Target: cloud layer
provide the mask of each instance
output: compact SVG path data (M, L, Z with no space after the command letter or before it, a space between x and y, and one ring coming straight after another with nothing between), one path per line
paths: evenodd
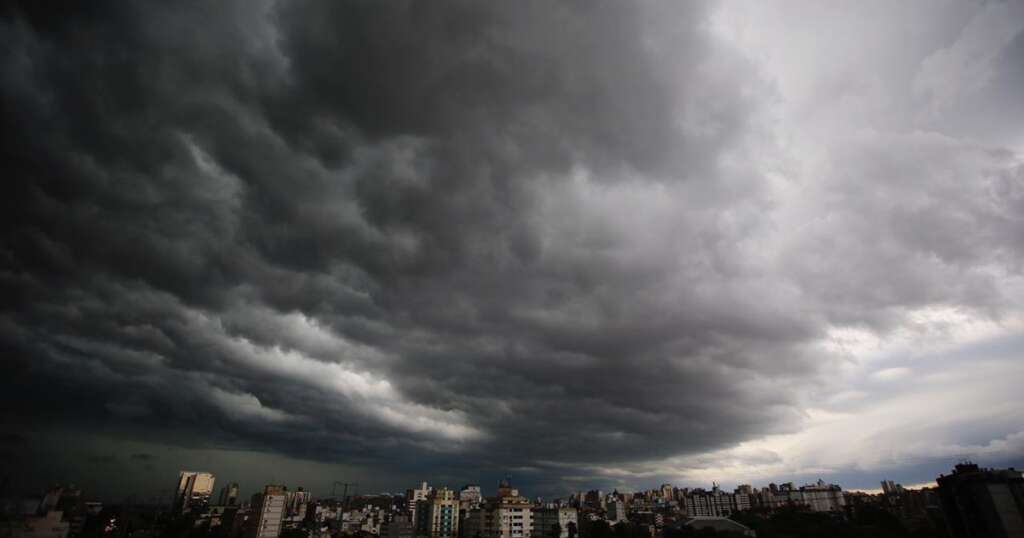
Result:
M587 473L638 480L696 476L694 468L728 474L735 450L769 466L789 458L768 447L776 439L815 430L827 416L871 417L874 410L851 404L905 390L915 406L936 404L935 389L969 381L970 356L909 362L907 351L940 339L951 349L1019 332L1024 211L1024 109L1014 84L1024 79L1024 18L1019 4L860 6L846 10L788 3L788 13L740 3L674 5L603 3L447 4L295 2L160 5L100 3L52 14L32 4L8 9L0 21L3 121L8 137L0 281L5 406L47 398L4 419L13 429L91 430L194 448L222 447L461 479L517 468L540 488L558 489ZM1019 412L994 416L980 409L947 445L1019 455ZM866 464L855 454L816 466L808 458L760 473L847 469ZM922 363L954 380L923 382ZM985 334L956 332L965 326L985 326ZM994 371L1012 368L1015 350ZM792 27L801 16L817 24Z

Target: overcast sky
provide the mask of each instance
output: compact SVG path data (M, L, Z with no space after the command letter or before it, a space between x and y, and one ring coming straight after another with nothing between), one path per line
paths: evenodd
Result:
M1024 463L1024 1L848 2L366 2L237 0L220 2L85 2L47 13L35 2L4 8L0 23L0 96L4 136L0 258L0 448L8 487L27 489L70 479L105 497L164 494L180 468L209 470L252 491L271 481L328 493L332 479L360 483L360 491L403 490L422 480L454 486L480 481L488 493L506 473L529 495L561 495L577 489L811 481L820 478L851 488L875 488L884 477L910 484L928 482L964 457L992 467Z

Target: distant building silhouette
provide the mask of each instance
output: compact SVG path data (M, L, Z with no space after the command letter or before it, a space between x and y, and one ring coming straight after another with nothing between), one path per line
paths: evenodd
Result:
M891 480L883 480L881 483L881 487L884 495L888 496L892 496L896 495L903 489L901 485L895 483Z
M784 506L805 506L816 512L831 512L836 513L844 511L846 506L846 498L840 486L836 484L827 484L820 479L814 484L810 484L797 488L790 482L777 486L773 483L769 485L769 489L765 495L769 506L776 508ZM737 507L738 510L749 509L750 505L748 501L746 507ZM729 514L710 514L722 516Z
M950 533L955 538L1024 538L1024 474L1011 468L1006 470L984 469L975 464L967 462L956 465L952 475L938 477L939 494Z
M219 504L223 506L235 506L238 504L240 495L238 483L233 482L222 488L220 496Z

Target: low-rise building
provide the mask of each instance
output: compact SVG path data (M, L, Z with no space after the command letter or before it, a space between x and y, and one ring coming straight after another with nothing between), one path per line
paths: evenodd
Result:
M750 537L756 537L756 532L742 524L734 520L725 517L703 516L688 518L683 524L683 526L696 529L712 529L717 532L729 532Z
M70 530L70 523L63 520L63 512L58 510L51 510L40 516L30 517L15 522L11 528L11 538L67 538Z
M532 524L531 535L532 538L570 538L570 526L578 528L578 513L575 508L567 507L560 508L547 508L532 511L531 524ZM559 531L558 536L553 535L552 530L557 524Z
M411 516L404 514L393 516L389 521L381 526L380 535L387 538L413 538L415 534Z

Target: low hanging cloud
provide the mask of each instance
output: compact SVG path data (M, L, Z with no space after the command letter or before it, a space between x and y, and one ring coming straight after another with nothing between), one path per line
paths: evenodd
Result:
M962 104L1017 77L1005 51L1023 42L1006 5L983 5L952 42L926 34L918 46L880 60L863 78L777 63L802 37L780 39L771 14L757 32L736 31L756 7L730 3L636 4L265 2L168 5L96 3L51 13L33 3L6 8L0 23L3 120L8 139L0 273L4 398L14 402L45 390L52 397L9 421L61 429L87 427L196 447L212 445L467 479L498 469L520 469L545 488L574 475L657 477L672 475L683 457L699 463L752 440L801 432L811 406L845 405L885 383L901 383L918 373L908 364L881 364L855 381L844 369L866 357L849 349L865 334L882 342L921 325L915 316L945 308L985 321L1019 315L1024 179L1021 140L974 138ZM780 456L755 447L742 453L768 465ZM947 28L956 13L936 9L936 28ZM821 20L853 32L863 20ZM996 20L999 35L977 36ZM960 69L985 69L982 80Z

